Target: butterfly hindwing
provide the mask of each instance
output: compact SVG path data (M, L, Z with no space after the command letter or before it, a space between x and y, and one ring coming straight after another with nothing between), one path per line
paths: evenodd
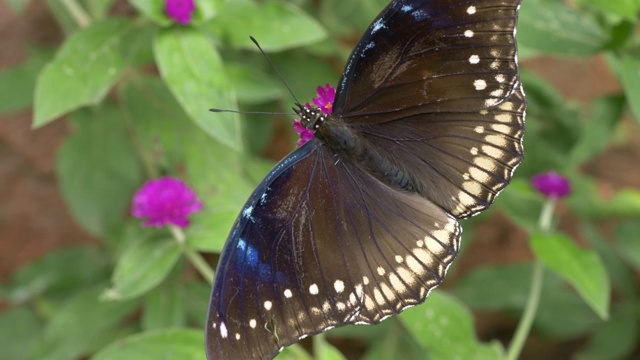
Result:
M317 140L313 140L281 162L254 193L239 217L221 257L213 290L207 327L207 350L210 359L231 359L272 358L282 348L305 336L350 323L375 323L425 299L429 291L440 283L458 251L461 230L456 220L429 201L419 196L391 188L360 169L334 155Z

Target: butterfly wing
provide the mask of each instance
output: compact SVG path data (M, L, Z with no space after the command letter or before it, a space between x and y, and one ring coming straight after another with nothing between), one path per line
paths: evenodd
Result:
M305 336L350 323L375 323L425 299L431 289L440 283L448 267L458 252L461 230L456 220L434 204L420 196L394 189L380 182L352 163L347 163L314 139L284 159L256 189L237 220L221 256L211 299L206 338L208 359L268 359L276 355L281 349Z
M391 3L370 26L352 52L338 86L333 112L352 123L365 122L387 122L413 114L432 112L457 111L461 109L478 110L497 105L510 97L518 81L515 38L515 28L520 0L482 0L462 1L440 0L396 0Z
M508 183L515 167L522 161L525 102L518 75L515 35L519 0L484 0L462 1L438 0L398 0L391 3L378 19L374 21L354 50L339 84L333 111L374 145L383 149L417 180L417 191L456 217L463 218L485 209Z

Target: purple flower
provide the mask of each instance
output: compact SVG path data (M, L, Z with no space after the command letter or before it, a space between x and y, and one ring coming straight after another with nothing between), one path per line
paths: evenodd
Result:
M198 199L194 191L188 187L179 179L168 177L164 177L158 179L150 180L140 189L134 195L131 213L134 217L147 219L143 226L151 226L160 227L168 224L172 224L184 228L189 224L188 215L202 209L202 204Z
M323 89L322 85L317 87L317 97L313 98L313 103L317 106L326 114L331 114L332 112L333 103L335 99L336 92L334 88L330 84L326 84L326 85Z
M532 178L531 182L534 188L547 197L558 199L567 196L571 191L571 187L568 179L551 170L550 172L542 173L537 175Z
M300 139L297 144L297 146L301 146L303 145L310 140L314 138L314 132L302 126L301 122L298 120L294 119L293 122L293 126L295 131L300 135Z
M191 16L195 9L195 5L194 0L166 0L165 5L165 10L168 16L177 22L183 25L188 24L191 20Z
M325 87L319 86L317 88L317 96L313 98L314 104L320 108L323 113L327 114L331 114L336 91L329 83ZM314 137L314 132L304 127L298 119L294 119L293 124L295 131L300 135L300 139L297 144L298 147L303 145ZM310 104L306 102L305 107L309 108Z

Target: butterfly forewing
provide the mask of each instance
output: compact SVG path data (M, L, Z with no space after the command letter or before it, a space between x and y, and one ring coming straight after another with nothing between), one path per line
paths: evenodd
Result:
M230 359L271 358L283 347L307 335L351 323L375 323L425 299L429 291L440 283L458 251L461 230L455 219L422 197L391 188L360 169L334 155L316 139L295 153L284 171L277 170L256 191L240 215L221 258L211 302L207 332L208 355L210 359Z
M392 2L371 25L352 53L338 87L333 111L348 122L387 122L409 115L427 112L454 111L459 109L478 110L496 105L507 99L513 91L518 80L516 59L515 30L519 0L485 0L463 1L439 0L407 0Z

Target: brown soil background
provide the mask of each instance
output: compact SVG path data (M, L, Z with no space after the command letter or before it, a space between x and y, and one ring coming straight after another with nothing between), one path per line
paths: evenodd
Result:
M5 282L18 267L55 249L75 244L97 244L98 240L83 231L70 215L58 191L55 170L55 152L69 131L65 120L59 120L37 130L31 130L32 111L28 110L12 114L0 116L0 282ZM569 100L585 103L600 95L619 91L620 86L601 57L586 59L541 58L525 61L522 65L547 79ZM18 65L26 59L25 47L29 44L54 47L62 42L62 33L42 1L32 1L24 13L19 16L11 12L5 3L0 0L0 70ZM475 231L475 239L467 254L474 254L459 259L459 273L479 265L528 261L531 257L524 233L498 214L490 222L480 225ZM600 179L599 189L605 196L620 187L640 187L640 134L632 119L628 118L621 125L622 140L615 144L584 168L585 172ZM495 314L477 314L477 329L482 339L509 338L515 324L511 319ZM530 355L522 358L564 359L568 357L579 343L553 344L533 337L528 345ZM561 209L560 213L563 230L572 232L574 222L570 215ZM276 158L285 154L288 150L273 149ZM0 301L0 310L8 306Z

